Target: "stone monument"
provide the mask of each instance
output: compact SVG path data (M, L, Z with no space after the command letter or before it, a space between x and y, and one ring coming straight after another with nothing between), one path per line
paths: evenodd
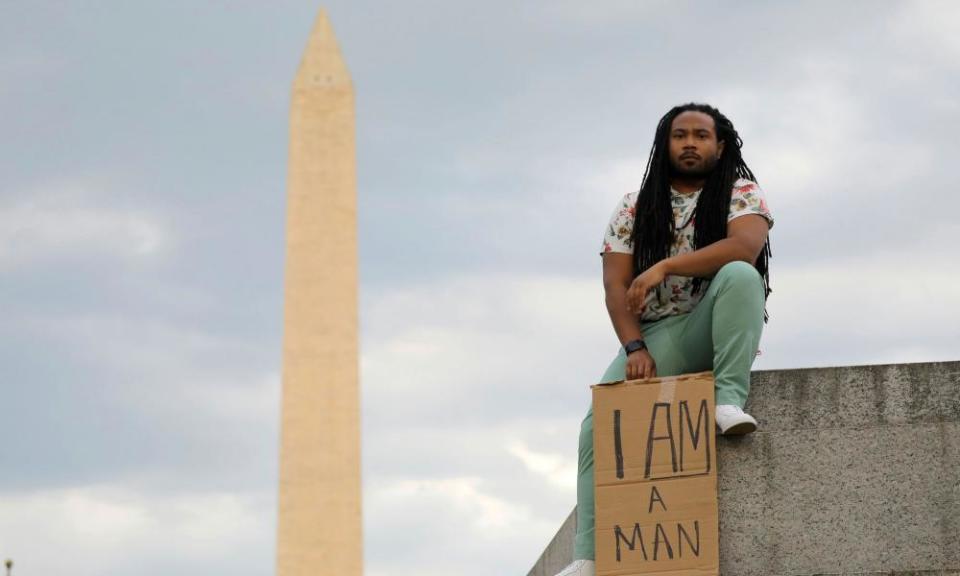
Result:
M291 101L287 207L283 357L283 386L277 555L277 576L359 576L362 572L362 549L358 367L358 332L354 94L351 81L325 12L317 17L293 84Z

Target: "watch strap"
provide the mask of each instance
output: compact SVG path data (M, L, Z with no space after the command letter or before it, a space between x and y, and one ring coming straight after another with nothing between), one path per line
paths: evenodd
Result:
M628 342L624 345L624 350L627 356L634 352L645 349L647 348L644 340L640 339L636 339Z

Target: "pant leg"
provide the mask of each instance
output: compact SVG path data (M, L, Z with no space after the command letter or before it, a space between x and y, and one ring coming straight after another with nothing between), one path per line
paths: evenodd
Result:
M595 511L594 486L593 421L592 403L582 423L579 439L577 493L577 531L574 543L573 559L595 559ZM611 363L600 380L601 383L615 382L625 379L625 367L626 357L622 349Z
M705 363L699 354L691 354L678 335L684 332L688 318L687 314L665 318L653 323L643 323L642 328L645 342L650 353L654 360L657 377L665 377L700 371L711 370L709 355Z
M737 261L723 266L714 277L702 299L690 314L684 315L683 327L672 335L676 338L676 350L685 356L687 365L697 371L713 369L717 404L731 404L743 407L748 396L750 381L750 371L756 356L763 327L764 293L762 279L754 267L747 263Z
M577 491L577 532L574 544L574 559L595 559L595 512L594 487L593 419L592 405L582 423L579 439ZM683 323L683 317L671 317L656 322L643 325L644 339L657 367L658 376L678 375L690 371L686 364L686 358L681 354L676 353L675 339L673 335ZM625 380L626 355L622 347L617 356L611 363L599 382L606 383Z
M594 476L593 431L592 403L582 423L579 439L577 489L577 520L573 559L595 559L595 509Z

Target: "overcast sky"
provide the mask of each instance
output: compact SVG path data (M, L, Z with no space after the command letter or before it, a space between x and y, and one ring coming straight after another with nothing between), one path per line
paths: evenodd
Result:
M385 2L346 0L326 3L357 90L366 575L375 576L524 575L575 503L576 436L594 383L618 349L603 304L598 247L615 202L639 184L657 120L673 105L691 100L711 102L732 119L744 140L744 156L765 190L773 213L770 315L756 369L960 359L960 261L954 247L960 232L956 163L960 153L960 3L945 1L749 2L700 1ZM318 4L312 1L7 1L0 3L0 525L0 557L13 557L16 575L272 575L274 563L288 95Z

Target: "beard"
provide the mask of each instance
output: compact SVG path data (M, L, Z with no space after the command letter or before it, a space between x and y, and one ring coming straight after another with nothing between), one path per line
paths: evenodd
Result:
M675 161L671 158L669 162L669 177L687 180L695 180L706 179L714 170L719 160L716 156L711 158L703 158L700 162L689 167Z

